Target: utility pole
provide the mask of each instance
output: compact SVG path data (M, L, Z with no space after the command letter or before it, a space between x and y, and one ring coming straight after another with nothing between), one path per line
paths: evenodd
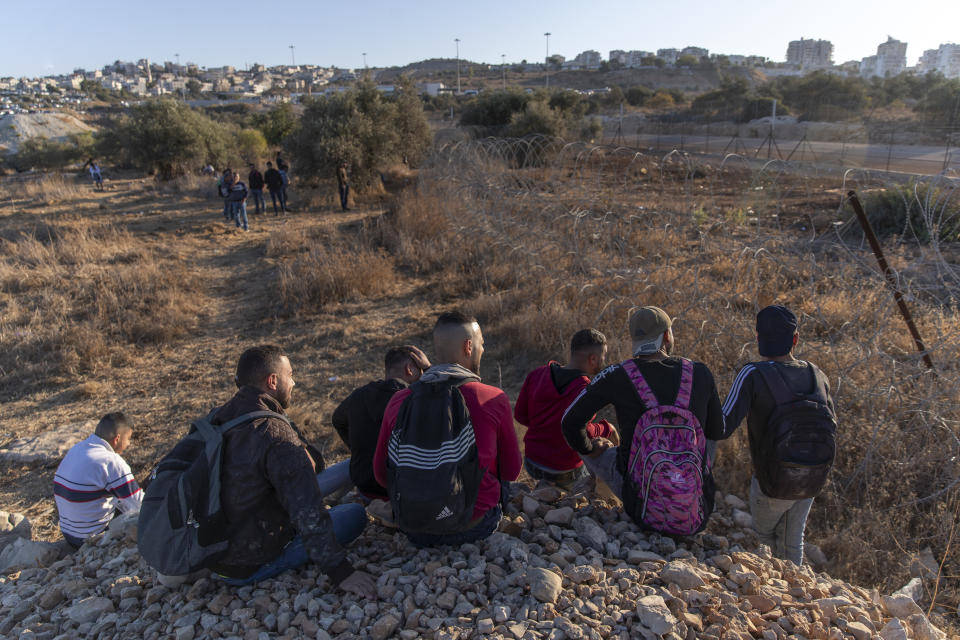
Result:
M505 71L505 54L501 54L502 62L501 66L502 74L502 87L504 91L506 90Z
M364 68L365 70L368 68L367 65L367 57L366 59L367 53L365 52L362 53L363 59Z
M546 43L545 74L545 83L546 89L549 89L549 38L551 34L550 32L545 32Z
M460 39L456 37L454 40L456 44L456 54L457 76L457 94L458 96L461 92L460 63L459 52L459 45Z
M289 45L290 51L291 49L291 54L292 66L296 66L295 59L295 45Z
M180 70L180 53L175 53L176 64L175 75L178 79L181 77ZM180 90L181 96L181 100L185 101L183 86L181 84Z

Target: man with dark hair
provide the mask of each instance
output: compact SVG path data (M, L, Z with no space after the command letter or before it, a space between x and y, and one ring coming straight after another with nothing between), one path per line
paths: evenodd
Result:
M421 547L448 544L463 544L487 537L497 529L502 513L500 504L502 484L516 480L521 468L521 459L508 398L501 389L480 383L479 367L484 348L483 336L476 319L457 312L447 312L440 315L433 330L435 357L440 362L427 369L416 384L395 394L387 405L374 459L374 471L377 482L388 488L388 445L402 409L414 386L431 385L457 385L468 416L468 425L472 432L479 467L482 471L479 481L479 487L468 523L464 529L450 534L437 534L417 532L401 529L414 544ZM446 512L440 512L438 519L446 516Z
M524 467L532 478L546 480L567 488L588 474L578 453L569 447L562 435L561 419L567 408L596 374L603 370L607 349L607 341L604 335L595 329L584 329L575 333L571 339L569 360L566 367L554 361L536 369L527 375L515 405L514 418L528 429L524 437ZM589 438L605 438L619 444L618 433L608 421L587 424Z
M263 195L263 190L265 183L262 175L254 163L250 163L249 166L248 182L249 188L255 204L255 215L265 212L265 203Z
M784 306L767 306L755 316L758 351L763 360L745 365L738 374L722 407L725 424L724 436L729 438L746 416L751 458L754 472L750 490L750 504L754 527L761 541L770 546L774 554L800 565L803 561L805 523L815 495L819 493L833 460L834 451L835 412L826 377L814 364L796 359L793 354L799 338L797 317ZM783 428L777 429L773 422L774 414L780 412L779 424L784 426L783 412L790 412L789 402L804 401L799 411L809 411L812 404L820 405L819 413L807 414L802 421L803 437L790 442L791 438L784 439L791 450L792 463L787 471L787 496L779 486L775 462L778 454L775 450L777 431L790 432ZM822 459L819 469L809 465L805 471L797 465L811 454Z
M271 197L272 202L275 213L275 216L279 216L281 212L285 213L287 210L285 198L284 183L283 175L279 171L273 167L272 163L267 161L267 170L264 174L264 180ZM278 210L278 199L280 204Z
M689 508L692 512L681 515L695 519L692 529L702 529L714 507L713 482L704 439L720 439L723 435L723 420L713 375L704 364L673 356L674 339L671 319L661 308L651 306L633 309L629 321L633 357L621 364L611 365L597 375L568 408L562 419L563 434L570 446L580 454L589 470L623 500L624 510L639 524L655 529L647 518L648 486L639 486L635 473L644 473L649 455L658 453L647 449L648 442L638 425L647 413L659 407L681 409L688 421L695 421L699 427L673 429L679 443L696 445L686 460L695 460L695 466L675 466L671 460L660 469L670 469L678 486L682 483L691 504L677 505L670 495L657 496L658 507L675 512ZM597 411L610 404L615 408L621 438L619 446L604 438L591 438L587 425ZM662 431L671 428L655 422L654 427ZM675 427L686 427L678 418ZM677 415L664 416L673 421ZM666 533L673 533L665 528L659 528ZM658 470L650 464L652 473Z
M332 424L350 452L350 478L364 496L370 499L388 500L387 489L377 482L373 472L373 459L385 409L393 395L419 379L423 371L430 367L430 361L418 347L408 345L389 349L385 356L383 379L370 382L354 390L341 402L332 414Z
M129 447L132 436L132 424L123 412L113 412L103 416L92 435L72 447L59 465L54 478L54 496L58 511L61 532L70 545L77 549L88 538L104 530L116 512L139 512L143 494L121 453Z
M225 432L221 473L221 498L226 517L231 527L227 553L212 567L228 585L241 586L267 579L312 560L330 579L333 585L369 598L375 595L373 579L366 573L355 570L346 557L343 547L357 537L366 526L366 513L361 505L347 504L327 509L323 503L324 494L349 481L343 463L325 471L321 453L309 444L296 426L279 417L259 417ZM283 415L290 405L295 384L290 360L279 346L265 345L246 350L239 358L236 372L237 394L216 412L211 422L220 425L247 413L266 410Z

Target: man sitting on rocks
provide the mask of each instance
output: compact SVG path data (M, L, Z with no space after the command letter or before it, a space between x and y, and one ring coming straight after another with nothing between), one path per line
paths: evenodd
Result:
M410 488L405 501L390 500L401 529L416 546L458 545L486 538L498 528L502 513L500 504L502 483L515 481L521 469L521 459L508 398L501 389L481 383L478 373L483 350L483 337L477 320L455 311L440 314L433 331L436 358L442 363L431 366L414 385L396 393L387 405L374 459L374 470L377 481L390 489L392 499L399 489L389 479L402 477ZM452 488L461 489L469 485L477 492L471 503L467 496L464 502L436 505L431 499L444 500ZM396 439L391 438L400 416L430 415L435 421L412 420L405 422ZM403 431L417 431L432 447L426 448L410 443ZM447 399L438 412L425 411L431 397L438 395ZM463 524L446 533L436 533L448 520ZM417 506L424 511L421 521L410 515ZM452 414L457 414L456 425L451 427ZM453 468L455 477L448 475Z
M350 452L350 477L362 495L371 500L388 500L387 489L376 481L373 470L373 458L386 406L395 393L417 381L424 370L430 367L430 361L421 350L414 346L402 346L389 349L385 355L384 378L369 383L352 391L336 408L332 416L332 424Z
M226 555L211 567L228 584L242 586L270 578L312 560L328 575L333 585L371 599L376 594L371 575L353 569L342 547L358 537L366 525L366 513L360 504L346 504L327 509L323 503L324 494L338 483L349 482L346 465L341 463L326 471L320 452L306 442L296 426L279 417L260 417L234 427L225 433L221 477L221 500L228 521L233 526ZM245 350L237 364L236 381L239 389L232 399L220 408L211 420L212 424L223 424L243 414L265 410L284 415L290 404L294 381L291 363L281 348L269 344ZM329 481L332 474L337 482Z
M580 453L592 474L607 484L613 493L622 498L625 511L641 526L674 535L692 535L705 526L714 505L714 485L706 452L706 440L723 438L723 422L720 403L712 373L704 364L671 355L674 345L671 319L661 308L643 307L632 312L629 323L634 356L621 364L612 365L597 375L570 406L562 419L563 434L571 447ZM587 423L601 408L613 404L622 438L619 446L604 438L590 438Z
M123 412L112 412L102 417L92 435L72 447L61 462L54 476L54 496L59 516L60 529L67 542L74 548L79 548L86 539L103 531L117 512L139 512L143 494L127 463L120 455L130 444L132 436L132 425Z
M532 478L550 481L566 488L588 474L580 456L564 440L561 428L561 418L566 409L589 383L591 378L603 369L607 348L606 336L595 329L584 329L574 334L570 344L570 356L567 367L552 361L527 375L516 402L514 414L517 421L528 428L524 438L524 467ZM620 442L615 428L606 420L586 425L589 438L607 438L616 445Z

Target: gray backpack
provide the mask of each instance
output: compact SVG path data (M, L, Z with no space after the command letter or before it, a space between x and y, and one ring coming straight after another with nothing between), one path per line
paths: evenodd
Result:
M233 427L261 417L274 417L290 423L282 414L264 410L247 413L220 425L210 423L217 410L207 416L194 421L188 434L162 459L153 472L145 493L138 520L137 545L142 558L161 574L174 576L185 575L214 563L227 552L229 527L220 501L223 435Z

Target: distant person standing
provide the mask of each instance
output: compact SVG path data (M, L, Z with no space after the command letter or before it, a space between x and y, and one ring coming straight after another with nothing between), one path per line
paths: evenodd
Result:
M235 172L232 175L231 184L227 198L231 209L231 216L238 228L242 227L244 231L248 231L248 221L245 202L248 195L248 190L246 184L240 181L239 173Z
M337 174L338 186L342 211L349 211L348 204L349 186L346 162L342 162L337 170Z
M250 171L248 175L248 185L255 204L255 214L259 215L260 213L265 212L265 203L263 195L263 190L265 183L262 175L254 164L250 162L249 167Z
M270 194L276 217L277 216L287 211L285 196L283 185L284 179L280 172L274 168L272 163L267 161L267 170L264 175L264 179L268 190ZM278 199L280 204L278 210Z
M231 206L229 198L229 194L232 181L233 172L230 168L226 168L218 179L217 190L220 197L224 200L223 213L224 219L228 221L231 219Z
M100 191L104 190L103 186L103 182L101 170L99 166L95 161L90 161L89 172L91 177L94 182L96 190Z
M288 203L289 203L288 191L290 174L290 168L289 164L282 156L280 151L278 151L276 156L277 168L283 179L283 197L287 212L290 211Z

